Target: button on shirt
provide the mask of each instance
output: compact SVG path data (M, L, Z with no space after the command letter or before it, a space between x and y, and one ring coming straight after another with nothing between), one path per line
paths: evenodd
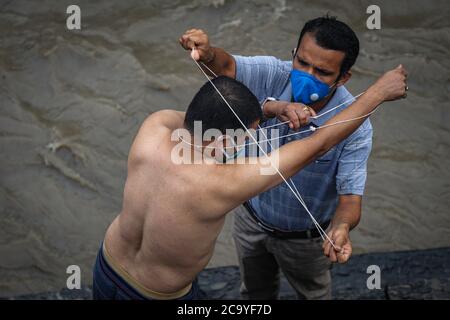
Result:
M346 194L363 195L367 173L367 162L372 146L372 127L368 118L353 134L304 168L291 178L310 211L320 224L333 218L338 202L338 195ZM292 93L290 81L290 73L292 69L292 61L282 61L274 57L265 56L245 57L235 55L236 67L236 79L246 85L258 99L261 103L268 97L273 97L285 101L291 101ZM259 218L268 225L284 231L303 231L314 227L312 220L286 184L283 183L251 199L250 202ZM286 124L268 129L266 133L269 139L289 135L283 138L271 140L274 149L295 140L299 140L312 134L314 132L294 133L308 129L309 125L296 131L292 130ZM318 126L322 125L328 120L352 103L352 96L344 86L339 86L328 104L318 114L323 113L342 103L350 101L343 106L313 121ZM281 122L274 118L262 123L262 127L268 127ZM258 139L264 140L261 134ZM266 147L270 152L270 146Z

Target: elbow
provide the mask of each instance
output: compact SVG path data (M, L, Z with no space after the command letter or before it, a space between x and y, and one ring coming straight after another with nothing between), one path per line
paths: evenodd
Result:
M235 79L236 77L236 64L234 59L231 55L230 58L226 61L222 67L223 73L225 76Z
M333 146L333 144L329 142L324 140L319 143L318 148L317 157L321 157L322 156L330 150Z
M322 156L326 153L331 149L331 146L324 146L320 148L317 154L317 157L321 157Z
M323 155L330 150L333 146L331 139L324 135L319 132L315 133L309 137L304 139L303 141L309 141L309 143L308 147L311 152L311 156L314 158L319 157Z

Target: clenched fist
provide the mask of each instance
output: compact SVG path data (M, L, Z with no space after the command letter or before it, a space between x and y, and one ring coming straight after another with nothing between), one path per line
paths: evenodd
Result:
M385 73L385 74L378 79L374 85L370 88L378 93L377 94L381 97L383 101L389 101L396 100L400 98L406 98L406 93L408 89L406 81L407 79L407 72L403 66L399 65L398 67Z
M181 45L184 49L188 50L197 49L192 51L192 56L196 61L200 61L206 63L211 62L214 58L214 50L210 47L208 35L203 30L199 29L189 29L180 37L179 41Z

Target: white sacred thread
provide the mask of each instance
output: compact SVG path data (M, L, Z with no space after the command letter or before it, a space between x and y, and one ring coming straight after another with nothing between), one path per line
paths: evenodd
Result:
M257 141L256 139L230 105L220 92L200 65L194 58L191 53L191 58L228 107L229 108L245 130L250 136L254 143L248 143L240 146L252 144L256 144L265 157L269 160L271 165L276 171L289 188L299 202L304 208L310 217L323 240L328 240L335 250L341 253L343 249L338 250L334 243L316 220L309 210L294 183L289 179L295 189L295 191L284 176L273 163L271 158L267 154L259 144L259 142L269 142L270 146L272 147L269 141L275 139L267 139L267 136L263 133L262 129L258 124L258 130L261 130L266 139L262 141ZM285 137L310 131L315 131L319 129L328 127L368 117L376 111L376 109L365 115L358 117L339 121L318 127L310 126L309 129L283 136L277 137L276 140ZM315 117L310 117L316 119L328 113L349 102L349 100ZM213 76L218 77L211 69L201 62L202 64ZM363 92L350 100L351 101L362 95L365 92ZM286 124L288 121L277 125ZM233 146L233 148L240 147L238 146ZM195 146L199 148L204 146ZM194 51L195 47L191 50ZM191 144L192 146L196 145Z

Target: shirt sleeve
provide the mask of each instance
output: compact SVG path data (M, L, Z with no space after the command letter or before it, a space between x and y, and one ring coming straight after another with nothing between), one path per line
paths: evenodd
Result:
M338 162L338 168L336 178L336 187L339 195L348 194L363 195L367 176L367 163L372 147L372 138L373 132L370 120L366 120L360 128L351 135L345 144Z
M287 63L274 57L268 56L260 56L248 57L233 55L236 63L236 79L248 87L261 103L268 97L278 97L281 93L289 77L289 73L284 66Z

